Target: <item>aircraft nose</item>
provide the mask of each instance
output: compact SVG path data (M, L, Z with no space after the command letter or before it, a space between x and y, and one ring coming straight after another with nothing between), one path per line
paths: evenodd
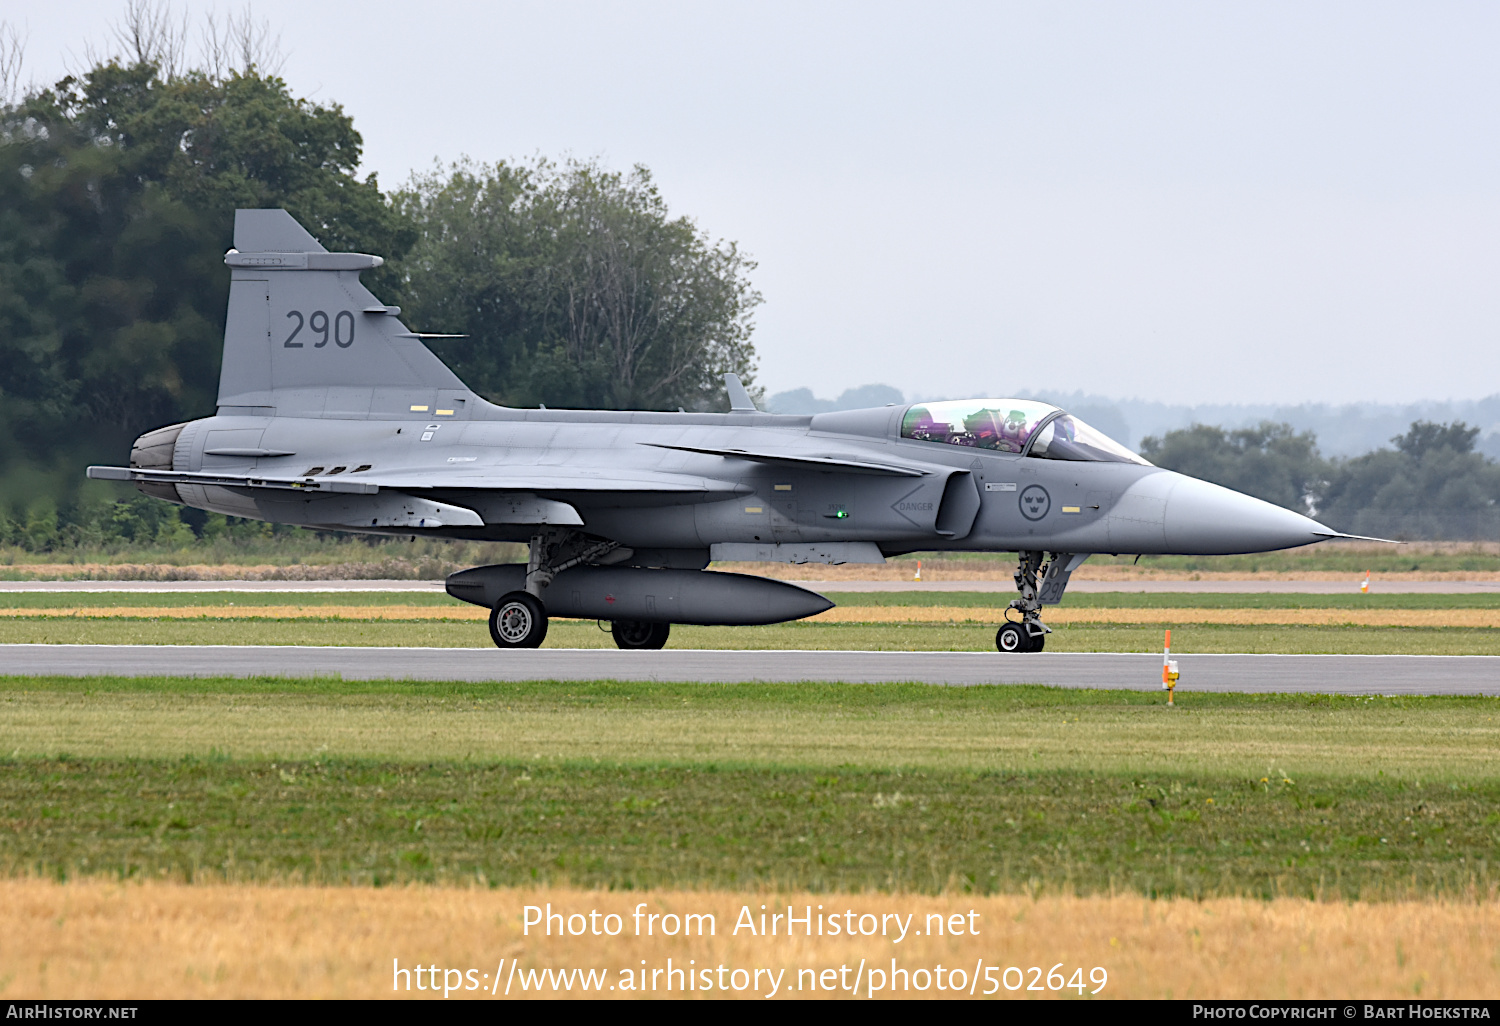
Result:
M1164 525L1168 551L1190 554L1230 554L1265 551L1299 546L1320 541L1335 533L1315 520L1265 501L1224 487L1173 472L1174 480L1165 506Z

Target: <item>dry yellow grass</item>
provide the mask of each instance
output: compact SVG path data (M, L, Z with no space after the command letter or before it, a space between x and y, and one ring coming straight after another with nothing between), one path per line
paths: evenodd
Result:
M1097 623L1130 624L1192 624L1359 626L1394 627L1417 626L1500 627L1500 609L1385 609L1363 610L1327 609L1255 609L1058 607L1047 609L1043 619L1052 624ZM877 607L841 606L809 618L818 622L878 622L999 623L1004 603L997 603L996 607L887 606Z
M1177 570L1144 565L1086 563L1072 575L1071 580L1127 583L1150 581L1345 581L1353 591L1364 578L1363 572L1295 569L1284 571L1254 571L1241 569L1221 571ZM871 581L912 582L915 566L910 560L883 564L804 565L761 563L715 563L711 569L793 581ZM999 564L954 560L935 565L924 561L922 573L924 583L966 581L1011 582L1014 568ZM1372 572L1372 586L1384 581L1427 581L1442 582L1495 581L1498 575L1492 570L1460 571L1424 571Z
M14 617L147 618L196 619L302 618L358 620L486 620L489 610L477 606L455 603L441 606L396 604L386 605L262 605L120 606L33 608L0 608L0 616Z
M783 894L764 892L603 892L563 889L349 888L14 880L0 881L6 928L0 931L0 996L7 999L108 998L442 997L441 991L393 991L394 967L432 966L473 972L477 986L488 987L497 970L511 982L510 997L555 996L552 989L521 991L522 972L510 978L511 959L521 969L607 969L604 996L631 996L616 988L624 970L666 969L666 959L712 969L783 971L780 996L816 996L804 971L847 968L846 985L864 960L863 998L872 979L868 970L892 968L961 970L972 979L975 966L1063 968L1108 971L1101 998L1479 998L1493 996L1500 963L1500 907L1491 902L1354 904L1226 899L1204 901L1058 897ZM914 915L908 937L759 937L732 933L741 909L776 911L788 905L833 913ZM621 915L624 933L617 937L527 937L522 932L523 906L550 904L554 911ZM648 913L714 913L715 936L634 938L631 913L643 901ZM963 916L978 936L916 936L932 913ZM1001 991L1002 998L1059 996L1058 992ZM953 997L935 987L903 996ZM478 989L454 991L452 997L492 997ZM663 975L654 996L665 996Z
M1297 625L1335 626L1500 628L1500 609L1441 609L1413 610L1133 608L1086 608L1050 608L1044 618L1050 623ZM306 618L352 620L485 620L489 612L481 607L454 604L450 606L372 605L120 606L0 609L0 616L62 618L150 618L232 620L254 618ZM996 607L840 606L808 619L817 623L999 623L1004 604L997 599Z
M1126 565L1100 565L1092 567L1086 564L1072 575L1072 580L1115 582L1150 581L1324 581L1347 582L1353 589L1364 577L1363 573L1332 570L1249 571L1243 570L1213 571L1188 571ZM1382 582L1421 581L1444 582L1495 581L1498 575L1492 570L1460 571L1420 570L1416 571L1377 571L1370 574L1373 586ZM995 578L1009 580L1009 573ZM967 575L949 574L952 579Z

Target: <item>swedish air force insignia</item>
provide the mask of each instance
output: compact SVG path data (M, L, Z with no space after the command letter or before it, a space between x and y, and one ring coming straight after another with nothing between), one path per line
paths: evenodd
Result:
M1041 485L1030 485L1020 492L1019 501L1021 513L1026 519L1034 521L1039 520L1046 516L1050 508L1050 497L1047 491Z

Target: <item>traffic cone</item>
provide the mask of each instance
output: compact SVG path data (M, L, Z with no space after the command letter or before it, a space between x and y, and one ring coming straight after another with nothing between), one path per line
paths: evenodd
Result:
M1361 594L1368 594L1370 586L1370 572L1367 571L1365 578L1361 584L1360 588Z
M922 579L921 572L921 562L919 559L916 569L913 580L919 583Z

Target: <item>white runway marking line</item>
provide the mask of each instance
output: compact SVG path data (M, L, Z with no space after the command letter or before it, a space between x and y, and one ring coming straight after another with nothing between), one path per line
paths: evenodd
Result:
M140 650L217 651L244 652L261 650L276 652L294 651L340 653L493 653L498 658L545 658L550 655L579 655L591 658L672 658L679 655L734 656L817 656L854 655L873 658L924 657L978 659L1005 658L989 652L959 651L886 651L819 649L686 649L636 650L553 648L504 653L492 647L230 645L153 644L131 645L104 645L81 643L19 643L0 645L0 651L25 649ZM1279 659L1500 660L1500 655L1430 655L1403 653L1198 653L1184 657L1194 659ZM1025 654L1022 658L1030 661L1101 658L1158 659L1158 653L1118 652L1043 652Z

